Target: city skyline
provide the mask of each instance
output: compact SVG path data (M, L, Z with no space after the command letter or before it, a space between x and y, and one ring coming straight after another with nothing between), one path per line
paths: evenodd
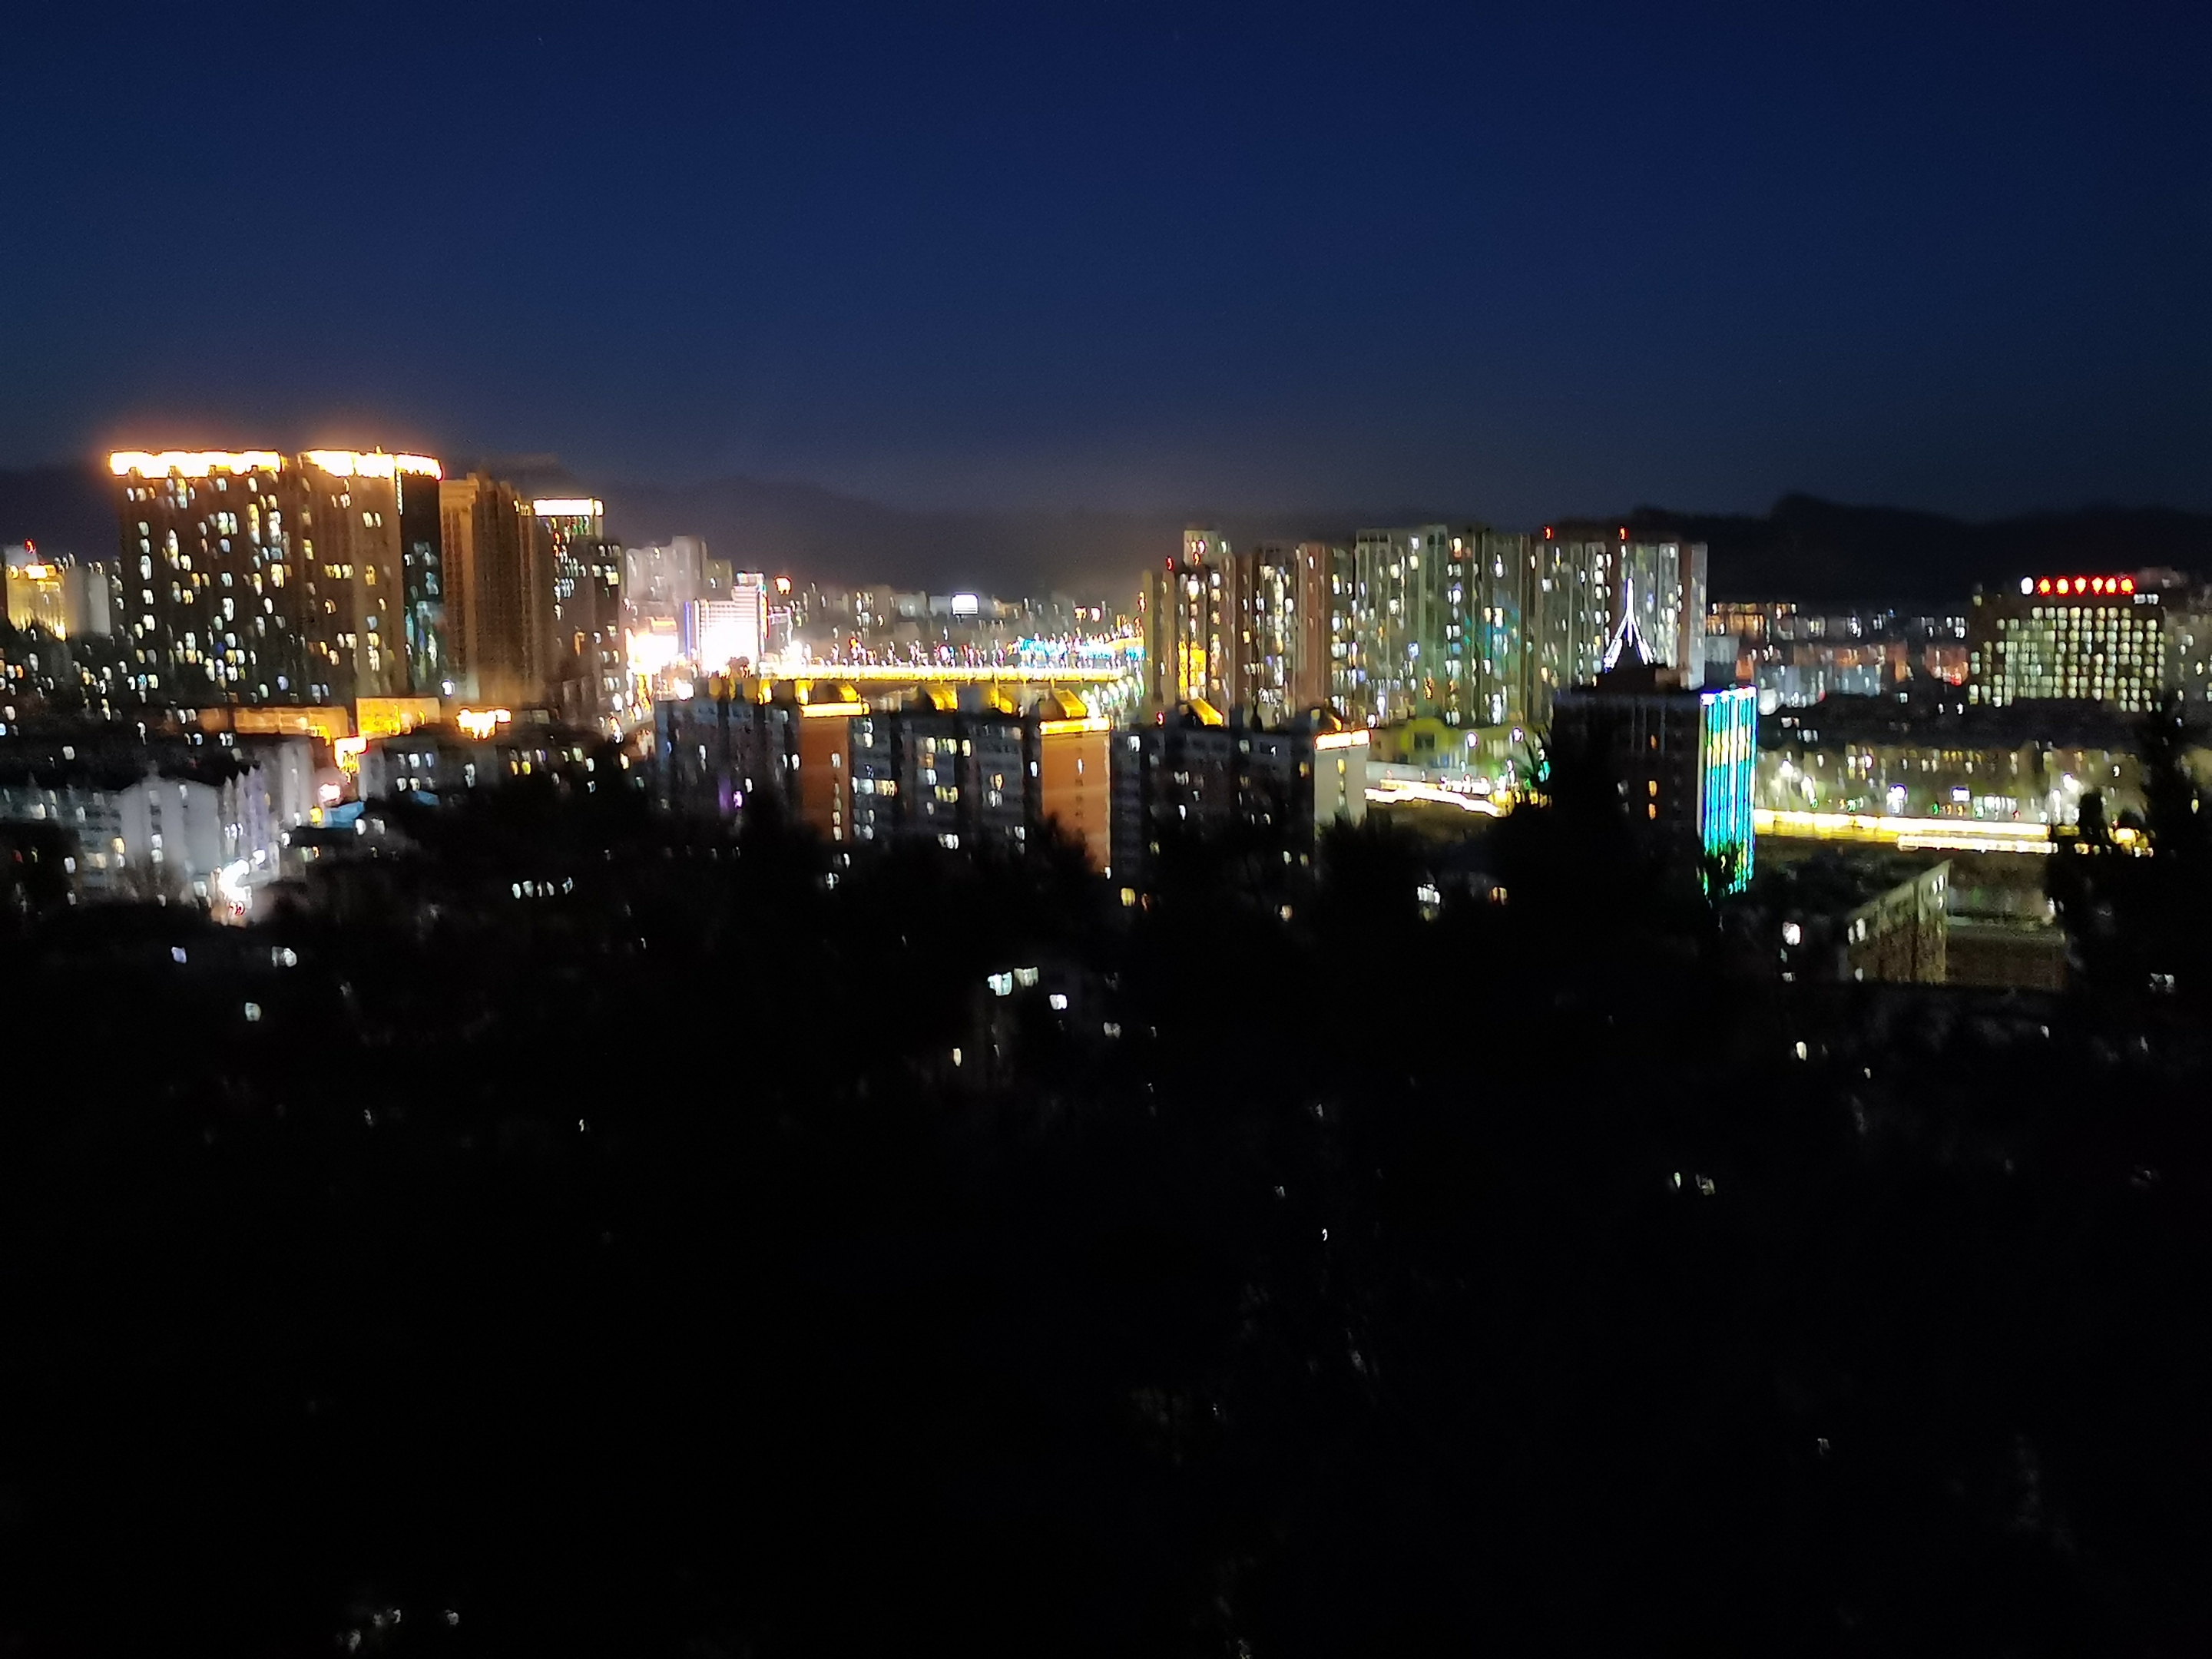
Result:
M1820 604L1948 605L1963 602L1977 584L2008 585L2022 569L2133 564L2212 568L2212 514L2094 504L2069 512L1972 522L1881 506L1852 506L1792 495L1752 517L1692 513L1645 504L1607 514L1561 514L1516 526L1474 503L1289 511L1191 509L1179 514L915 513L799 484L727 478L697 489L665 489L589 477L550 454L483 458L465 448L449 465L531 479L546 489L605 496L609 534L635 545L702 536L743 563L817 580L939 590L1133 589L1189 524L1216 524L1241 544L1351 541L1372 526L1451 521L1533 533L1543 525L1632 526L1640 537L1707 541L1712 548L1712 594L1723 599L1791 599ZM114 532L107 453L57 469L0 470L0 539L86 557L106 557ZM132 443L176 447L158 429L132 434ZM264 432L249 447L271 447Z
M0 290L0 1653L903 1655L1321 1659L1370 1653L2212 1653L2198 1329L2212 1265L2212 337L2203 120L2212 9L1294 6L525 6L179 9L15 8Z

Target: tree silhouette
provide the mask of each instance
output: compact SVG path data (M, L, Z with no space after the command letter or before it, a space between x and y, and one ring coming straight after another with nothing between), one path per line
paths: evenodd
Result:
M301 905L269 924L221 928L179 907L81 906L21 925L9 961L37 998L0 1115L0 1410L37 1426L0 1455L1 1638L27 1653L172 1646L180 1606L252 1649L803 1653L901 1649L916 1629L958 1628L965 1651L1320 1656L1377 1649L1649 1651L1680 1608L1699 1650L2194 1652L2212 1638L2201 1577L2212 1444L2196 1389L2195 1315L2212 1282L2202 1022L2109 1019L2096 996L2022 1000L1936 987L1780 985L1771 952L1723 950L1695 875L1642 859L1619 805L1568 757L1534 801L1457 847L1376 823L1325 834L1309 866L1255 843L1164 845L1164 899L1132 909L1063 842L990 850L830 843L767 810L735 831L546 781L442 804L389 803L390 833L313 863ZM1826 899L1819 863L1763 870L1744 906ZM2060 854L2100 890L2162 864L2115 849ZM1000 997L987 976L1031 966L1040 981ZM337 921L324 901L349 881L363 898Z

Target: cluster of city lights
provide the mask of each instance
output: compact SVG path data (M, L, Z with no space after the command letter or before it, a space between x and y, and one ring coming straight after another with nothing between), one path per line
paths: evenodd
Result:
M2024 595L2132 594L2136 590L2134 578L2126 576L2074 577L2070 578L2021 578L2020 592Z
M460 709L454 716L454 724L466 735L479 741L488 740L495 735L499 727L511 722L513 716L508 709L502 708L485 710Z

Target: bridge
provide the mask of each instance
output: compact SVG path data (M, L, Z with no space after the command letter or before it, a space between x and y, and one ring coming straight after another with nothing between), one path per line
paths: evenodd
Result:
M869 684L1110 684L1131 678L1137 672L1135 665L1103 666L1017 663L968 665L811 662L805 664L765 664L758 677L764 681L810 681Z
M1753 812L1754 830L1759 836L1888 845L1904 851L1919 850L2049 854L2054 848L2047 825L2030 822L1772 810L1759 808Z

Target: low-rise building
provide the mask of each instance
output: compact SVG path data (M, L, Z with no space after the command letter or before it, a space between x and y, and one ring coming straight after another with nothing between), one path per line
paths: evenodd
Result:
M1124 728L1113 734L1113 820L1109 873L1128 893L1142 891L1167 840L1254 831L1279 848L1295 868L1309 868L1319 831L1335 821L1358 823L1365 815L1370 733L1328 717L1302 718L1273 728L1245 724L1240 710L1226 719L1200 702L1153 724Z
M1845 959L1852 979L1937 984L1947 982L1948 920L1946 897L1951 872L1948 862L1915 872L1850 912L1844 929Z
M1027 845L1050 819L1081 844L1093 864L1103 866L1108 858L1109 720L1091 714L1073 694L1053 692L1024 711L982 688L923 688L897 708L871 708L844 684L810 684L805 701L782 691L763 701L755 682L716 681L709 696L657 705L658 753L665 800L678 810L735 821L769 793L778 808L840 846L879 845L920 836L951 848Z
M1866 847L1826 849L1778 865L1761 882L1765 923L1775 928L1779 976L1787 983L1876 982L1950 985L1992 989L2057 990L2063 988L2066 944L2039 876L2007 854L1966 854L1942 860Z
M628 778L625 758L598 731L560 725L506 721L472 716L471 724L436 722L368 738L359 759L359 793L364 802L410 796L430 800L499 787L526 779L554 778L584 793L623 787Z
M228 733L199 733L142 743L105 732L72 738L12 738L0 744L0 821L52 824L70 838L68 872L86 900L144 898L195 899L244 911L251 889L276 875L286 832L315 816L313 757L307 738L236 739Z
M2088 703L2043 699L1998 708L1972 706L1962 714L1930 714L1889 699L1834 699L1763 722L1755 791L1758 807L1772 811L1865 814L2063 825L2078 821L2082 798L2094 791L2103 797L2108 820L2143 806L2134 717Z

